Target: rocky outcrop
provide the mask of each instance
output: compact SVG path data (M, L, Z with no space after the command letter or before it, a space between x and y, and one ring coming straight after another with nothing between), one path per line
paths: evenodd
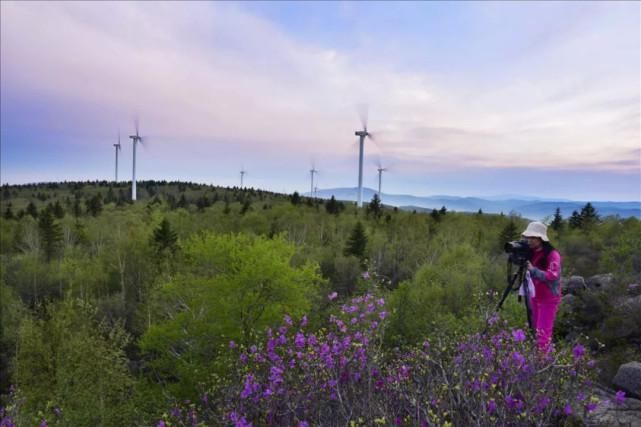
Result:
M626 392L627 395L641 400L641 363L639 362L633 361L620 366L618 371L612 382L614 386Z
M641 427L641 401L631 398L627 398L622 402L617 402L614 391L599 388L594 392L599 398L601 402L593 412L586 417L585 421L585 425L589 426L608 427L612 426Z
M588 289L597 290L606 290L614 285L615 282L613 273L607 273L605 274L601 274L593 276L587 279L585 283Z
M586 289L587 289L586 282L582 276L572 276L569 278L561 278L561 286L565 294L575 294Z

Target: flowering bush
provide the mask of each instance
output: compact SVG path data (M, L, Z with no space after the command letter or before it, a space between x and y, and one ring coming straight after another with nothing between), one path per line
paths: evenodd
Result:
M339 313L330 317L329 328L309 332L306 317L296 322L287 315L279 329L267 331L263 345L242 348L231 342L229 347L239 356L238 383L225 391L223 401L197 415L165 418L179 425L232 424L236 426L281 425L309 426L315 425L547 425L572 414L583 415L596 409L598 399L591 395L593 362L581 345L542 355L523 329L511 329L496 317L491 318L488 332L459 337L436 337L415 348L385 352L381 349L380 340L388 314L383 299L368 293L342 305ZM328 297L332 301L337 296L331 293Z

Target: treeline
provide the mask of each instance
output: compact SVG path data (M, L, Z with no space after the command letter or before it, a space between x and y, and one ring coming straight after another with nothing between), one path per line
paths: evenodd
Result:
M322 329L333 310L326 297L335 292L341 300L373 291L385 297L389 314L383 340L386 349L415 344L436 331L454 334L482 327L488 309L496 303L496 294L505 288L504 242L518 238L528 221L517 216L454 213L444 208L425 214L385 207L376 197L360 211L352 203L272 193L253 189L223 188L187 183L149 181L138 184L139 200L133 204L127 201L130 187L127 183L68 183L2 187L2 217L0 221L0 350L0 395L19 409L22 425L37 425L40 416L63 410L62 425L149 425L165 410L168 398L198 400L199 390L220 387L229 382L230 363L227 348L230 339L247 347L257 344L265 329L280 322L285 314L294 316L308 313L310 325ZM564 256L564 275L612 272L623 283L641 274L641 224L637 219L601 218L588 204L579 214L580 224L551 213L550 237ZM505 310L508 318L524 323L521 306L510 299Z

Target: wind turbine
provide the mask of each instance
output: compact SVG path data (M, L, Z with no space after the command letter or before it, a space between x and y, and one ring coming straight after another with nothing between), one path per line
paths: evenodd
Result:
M386 171L387 171L387 169L382 167L381 163L379 162L377 170L378 170L378 193L379 201L381 198L382 176L382 173Z
M243 169L245 168L241 168L240 174L241 178L241 182L240 187L242 189L244 185L244 175L248 172Z
M363 131L355 131L355 135L359 137L359 164L358 187L357 206L360 208L363 204L362 195L363 166L364 146L365 137L373 140L373 136L367 130L367 111L363 110L360 115L361 123L363 127Z
M312 169L310 171L311 179L310 196L315 197L314 190L315 190L314 183L314 175L318 173L319 171L315 169L314 165L312 165Z
M118 143L113 145L115 148L115 182L118 182L118 156L120 149L121 151L120 136L120 132L118 132Z
M136 134L128 137L132 139L133 151L133 160L132 183L132 201L136 201L136 146L138 142L142 143L142 138L139 134L139 126L138 119L135 119L135 126Z

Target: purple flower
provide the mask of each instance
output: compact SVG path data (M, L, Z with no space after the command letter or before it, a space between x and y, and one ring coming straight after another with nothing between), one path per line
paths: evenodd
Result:
M585 347L580 344L577 344L573 349L573 355L575 360L578 360L582 358L585 353Z
M338 292L333 292L329 294L328 297L329 300L332 301L336 299L338 294L336 293Z
M381 311L379 314L379 316L381 320L385 319L385 316L386 318L388 313L385 311Z
M292 320L290 316L286 314L284 317L284 319L285 323L289 326L292 326L293 324Z
M370 277L369 271L366 271L362 273L362 275L363 279L368 280Z
M598 403L591 402L586 405L585 406L585 411L589 413L595 410L598 405L596 404Z
M42 420L41 424L40 422L40 427L47 427L48 425L46 420Z
M566 404L563 410L563 413L568 416L572 414L573 412L571 405L569 404L570 403Z
M525 362L525 359L523 355L516 351L515 350L512 354L512 359L515 364L517 367L521 367Z
M309 423L306 421L300 421L298 425L298 427L309 427Z
M53 411L56 417L60 417L61 415L61 409L59 407L55 407L54 406Z
M165 420L160 420L157 424L157 426L155 427L166 427L166 425L164 421Z
M237 346L238 345L234 342L236 341L230 340L229 343L229 348L231 349L235 349Z
M488 413L492 414L493 413L496 411L496 403L494 399L490 399L487 403L487 409Z
M304 315L303 318L302 318L300 323L301 327L303 327L307 326L308 322L308 319L306 315Z
M304 348L306 340L304 334L300 332L298 332L295 337L295 343L296 347L300 348Z
M512 336L514 341L517 342L521 342L525 340L526 338L526 336L523 330L519 329L512 331Z
M625 401L625 392L620 390L616 392L615 399L615 403L618 405L622 405Z

